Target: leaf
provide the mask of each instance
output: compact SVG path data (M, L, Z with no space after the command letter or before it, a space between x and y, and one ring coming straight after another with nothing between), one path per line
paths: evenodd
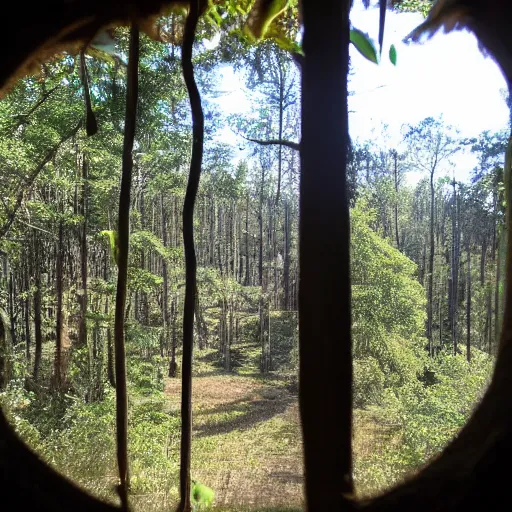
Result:
M210 488L196 481L192 481L191 495L192 501L195 507L199 508L203 507L208 508L212 505L215 498L215 492Z
M394 44L393 43L390 47L389 54L389 58L392 64L396 66L397 64L397 53L396 48Z
M303 54L302 50L301 45L284 34L282 30L279 30L279 28L271 27L266 34L266 39L273 39L281 49L293 53Z
M272 21L284 11L288 4L288 0L256 0L251 10L243 31L250 37L258 41L265 37L267 31Z
M117 266L118 264L119 251L118 246L118 236L117 231L111 230L104 230L99 233L99 234L107 237L109 240L112 256Z
M378 65L379 61L377 52L374 44L371 38L366 34L360 30L353 27L350 31L350 40L357 50L368 60Z

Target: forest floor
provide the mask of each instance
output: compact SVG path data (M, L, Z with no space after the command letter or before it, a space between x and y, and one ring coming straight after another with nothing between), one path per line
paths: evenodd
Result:
M193 377L193 422L192 477L215 490L217 507L302 507L302 459L297 394L287 387L285 382L276 379L273 383L258 376L238 376L213 372ZM180 404L180 381L176 379L167 379L165 390L170 400L170 407L178 409Z
M303 480L301 435L299 417L297 387L284 377L263 378L259 373L246 368L242 374L228 374L203 364L193 378L193 422L192 477L215 490L215 507L230 510L239 509L284 508L301 509L303 504L302 491ZM355 410L354 415L354 455L363 457L389 440L391 436L385 427L378 422L371 411ZM170 410L180 410L181 381L177 379L166 379L165 392L169 399Z

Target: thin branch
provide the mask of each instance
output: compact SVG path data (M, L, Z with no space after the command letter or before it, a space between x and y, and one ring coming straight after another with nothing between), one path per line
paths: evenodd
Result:
M53 240L58 240L58 236L57 238L54 233L51 232L39 227L26 222L21 220L22 219L18 219L17 223L18 222L32 229L40 231L49 235L50 235Z
M294 142L294 141L274 139L267 140L263 140L244 137L248 141L256 143L260 145L266 146L271 145L279 145L284 146L297 151L300 151L300 143Z
M26 113L18 114L14 116L18 122L16 127L8 129L11 131L15 131L19 126L28 122L30 116L50 97L55 91L61 87L61 84L55 86L48 91L43 94L40 99L36 101L36 102Z
M120 482L118 490L123 510L128 510L128 494L129 480L127 448L127 417L128 413L124 329L128 266L130 197L131 192L133 161L132 153L135 135L138 88L139 38L139 30L136 25L132 25L130 34L128 72L127 81L127 92L122 163L122 173L119 204L118 235L118 277L116 299L114 332L115 338L116 406L117 454Z
M182 67L184 80L188 91L192 116L193 142L190 169L183 210L183 233L186 273L186 283L183 322L182 392L181 409L180 485L180 502L178 506L178 512L191 512L190 496L191 429L192 425L192 374L193 332L196 296L197 290L197 266L194 242L194 233L193 222L195 201L199 185L203 152L204 128L204 116L201 103L201 99L195 79L192 61L192 53L196 29L201 7L199 0L191 2L189 13L186 20L182 51Z
M14 206L7 214L7 219L0 228L0 239L2 239L8 232L15 220L18 211L23 203L24 195L27 190L30 190L41 171L54 157L61 146L69 139L76 135L82 123L80 120L77 125L54 146L49 150L43 159L30 174L23 184L20 186Z
M33 114L55 91L61 87L61 85L60 84L55 86L45 93L29 110L24 116L26 118Z
M379 47L379 51L380 57L382 54L383 44L385 24L386 16L387 4L387 0L379 0L379 8L380 12L379 17L379 33L378 37Z

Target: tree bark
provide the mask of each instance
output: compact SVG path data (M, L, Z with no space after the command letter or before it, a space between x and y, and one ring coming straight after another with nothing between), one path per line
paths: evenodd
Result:
M38 379L41 359L42 347L42 317L41 304L42 300L41 287L41 276L39 242L34 235L34 283L35 287L34 296L34 326L35 348L33 372L33 377L36 382Z
M57 390L61 389L63 378L62 371L63 367L62 354L63 320L63 239L64 233L63 220L61 219L59 223L56 268L56 297L57 301L56 322L56 342L54 368L54 385Z
M467 361L470 362L471 360L471 305L472 298L471 293L471 253L469 241L468 240L467 249L467 282L466 291L467 295L466 316L466 353Z
M434 221L435 203L434 172L435 168L433 168L430 174L430 242L428 266L428 285L427 308L427 337L429 344L429 353L432 358L433 354L433 335L432 331L433 309L433 283L434 261L435 248L434 233Z
M191 480L190 474L192 431L192 372L194 316L197 290L197 265L194 240L194 207L201 174L204 136L204 116L202 108L200 94L195 80L192 59L192 52L200 7L198 2L191 2L190 9L186 19L182 49L182 67L184 80L187 88L191 107L193 140L191 161L183 211L183 237L185 256L185 267L186 281L183 323L182 391L181 406L180 482L180 502L178 506L178 512L190 512L191 508L190 498Z
M251 283L250 274L251 270L250 261L249 238L249 195L247 192L246 197L246 201L245 224L245 276L244 285L248 287Z
M167 351L169 347L170 329L171 320L169 306L169 287L168 264L166 259L164 256L162 260L163 294L162 299L162 305L164 325L163 343L162 343L160 348L161 356L164 357L164 355ZM164 196L162 192L160 196L161 222L162 240L164 247L168 247L167 226L164 205Z
M80 231L80 260L81 282L81 292L79 296L80 313L78 335L78 346L83 347L87 345L87 322L86 322L88 298L87 288L88 270L88 248L87 244L88 216L88 187L87 183L88 177L88 163L87 156L83 154L82 167L82 187L81 212L83 219Z
M30 362L31 357L30 353L31 341L30 316L30 300L29 296L30 284L30 265L28 259L23 266L24 270L24 286L26 294L26 298L24 300L24 310L25 332L26 359L28 365Z
M283 302L282 307L287 312L290 308L290 230L290 205L288 200L285 200L284 205L284 246L283 269Z
M135 135L138 92L139 27L132 25L130 32L129 55L125 120L122 162L122 173L119 202L118 237L118 276L116 296L114 331L115 341L116 402L117 459L120 479L119 494L123 508L128 509L129 471L128 466L128 413L126 371L125 338L124 328L126 313L126 297L127 291L130 218L132 172L133 168L133 158L132 154Z
M175 378L177 375L177 364L176 360L177 340L177 315L178 317L177 308L177 301L176 296L172 298L171 307L171 320L172 324L171 343L171 353L169 366L169 370L168 374L169 378Z
M401 250L400 243L399 231L398 220L398 154L396 150L393 150L392 152L394 163L393 171L395 194L394 214L395 228L395 237L398 250Z
M8 291L9 319L10 319L10 332L11 342L14 347L17 343L16 324L15 301L15 295L16 295L14 279L12 271L9 272Z
M300 408L304 446L306 511L345 510L350 509L349 495L353 492L352 471L352 362L350 262L350 231L346 169L349 145L348 126L347 87L350 1L327 0L320 9L314 0L303 0L304 51L305 55L302 71L302 132L300 194L300 286L299 290Z

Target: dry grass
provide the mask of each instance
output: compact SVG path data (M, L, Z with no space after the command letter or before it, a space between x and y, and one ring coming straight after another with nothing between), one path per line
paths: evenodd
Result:
M216 490L216 507L240 508L283 507L302 507L302 460L297 398L278 382L270 384L260 378L219 374L193 377L193 390L194 418L192 471L193 477ZM166 385L166 393L170 398L170 408L179 408L180 384L178 380L169 380Z
M395 427L386 424L379 420L374 411L368 410L358 409L354 411L353 432L353 449L355 457L363 458L382 453L383 448L394 445L400 441Z
M265 380L256 376L227 375L219 371L211 370L201 375L196 375L193 380L193 428L192 477L214 489L216 494L215 508L230 510L285 509L301 509L303 504L302 489L303 480L301 438L297 395L289 391L284 382L279 380ZM381 423L373 411L354 410L354 457L363 459L382 450L384 446L397 442L395 428ZM178 410L180 403L180 379L168 379L165 388L171 410ZM365 494L365 489L358 489L358 494Z

